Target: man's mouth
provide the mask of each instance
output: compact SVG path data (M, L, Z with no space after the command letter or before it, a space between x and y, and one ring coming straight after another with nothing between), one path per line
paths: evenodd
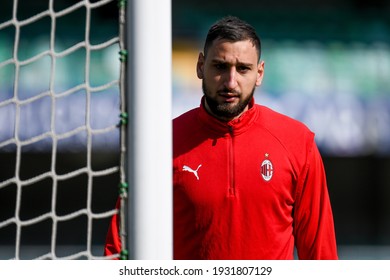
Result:
M225 102L234 102L238 97L239 99L239 95L236 93L226 92L222 92L218 95L223 98Z

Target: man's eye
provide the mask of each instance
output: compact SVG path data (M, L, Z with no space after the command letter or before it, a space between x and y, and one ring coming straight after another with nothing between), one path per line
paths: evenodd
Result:
M249 71L249 67L245 66L241 66L237 67L237 70L240 72L245 72Z
M226 68L226 65L224 64L215 64L215 68L219 70L222 70Z

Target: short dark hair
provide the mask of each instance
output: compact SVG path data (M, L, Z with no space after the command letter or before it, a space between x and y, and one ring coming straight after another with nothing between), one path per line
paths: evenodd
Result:
M204 55L206 56L209 48L213 43L216 39L222 39L234 42L248 40L252 42L256 49L258 54L258 60L261 56L261 44L260 39L255 30L253 26L235 16L226 16L219 20L214 24L210 28L207 35L204 47Z

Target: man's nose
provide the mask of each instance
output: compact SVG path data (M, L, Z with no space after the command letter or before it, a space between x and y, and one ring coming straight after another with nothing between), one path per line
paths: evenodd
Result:
M232 89L236 88L237 84L237 72L235 67L231 67L227 72L226 74L226 78L225 83L227 88Z

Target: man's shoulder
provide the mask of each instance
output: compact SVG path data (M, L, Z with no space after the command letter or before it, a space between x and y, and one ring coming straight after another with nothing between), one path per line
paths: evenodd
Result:
M178 116L173 119L173 125L174 127L186 125L189 123L193 124L194 122L197 118L198 113L200 109L199 108L194 108L187 111Z
M268 135L273 139L275 144L277 143L282 146L295 166L301 166L315 143L314 137L315 137L314 133L302 122L291 117L261 105L257 108L260 112L258 120L258 124L263 130L267 131Z
M298 120L284 114L276 111L268 107L262 105L256 104L257 108L260 113L259 121L264 128L276 137L283 139L290 139L290 141L294 139L298 140L303 138L313 138L314 134L304 123Z
M188 138L190 138L199 133L201 124L199 120L199 115L200 107L192 109L180 115L173 119L172 125L174 142L176 143L180 140L181 141L188 141Z

